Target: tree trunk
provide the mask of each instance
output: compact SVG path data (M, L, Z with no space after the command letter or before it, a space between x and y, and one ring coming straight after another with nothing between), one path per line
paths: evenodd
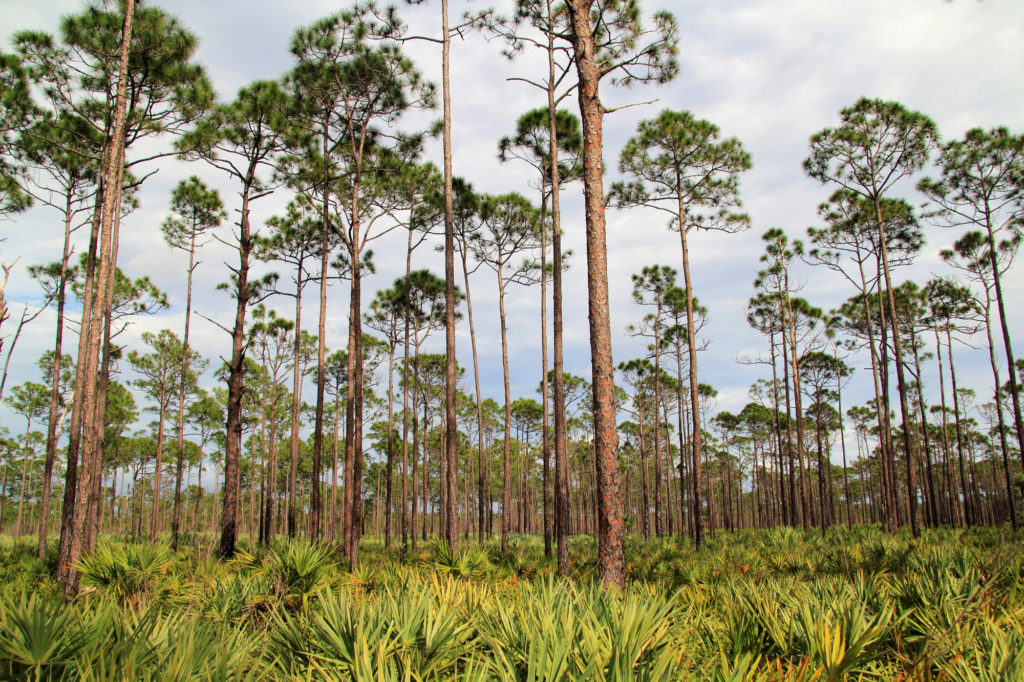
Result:
M919 537L921 532L917 513L917 489L913 461L913 452L910 434L910 416L899 326L894 294L891 281L886 242L886 233L882 218L880 201L875 199L876 216L878 221L880 245L885 284L887 291L894 350L901 414L903 421L903 442L905 450L907 477L908 511L913 537Z
M464 280L468 322L469 326L473 364L476 407L478 445L477 449L478 501L478 542L483 543L486 531L485 526L485 471L483 457L483 428L482 397L480 389L478 356L470 292L469 277L466 249L465 244L461 251L461 257Z
M970 498L968 477L965 470L963 433L961 424L958 391L956 379L955 368L952 357L951 330L946 328L948 357L950 366L951 384L953 394L955 426L963 502L968 527L976 524L975 510Z
M187 278L187 290L184 335L183 340L183 356L180 370L181 374L178 399L177 440L177 457L174 504L171 535L171 550L176 552L179 537L182 476L184 453L184 426L186 387L189 364L188 358L189 352L190 317L191 311L193 274L195 266L195 247L196 235L194 226L190 238L189 263Z
M547 185L546 178L542 178L541 187L541 337L542 373L541 389L542 397L542 437L541 441L542 453L542 501L544 548L544 557L549 558L552 554L553 518L551 514L550 483L549 390L548 365L547 316L547 256L546 193Z
M803 416L801 400L801 386L795 329L796 325L790 298L790 291L787 268L784 277L786 318L789 335L792 373L793 379L795 419L797 436L797 457L800 473L800 499L802 515L802 526L806 530L809 524L809 512L805 460L805 452L803 434Z
M923 378L921 374L920 361L916 332L912 328L910 333L917 381L917 405L920 418L921 436L924 448L926 471L926 486L928 498L928 512L927 517L932 527L939 527L939 517L933 472L930 439L928 433L928 425L923 396Z
M584 181L590 336L593 392L594 440L598 503L599 572L601 583L622 588L625 582L624 533L617 453L617 430L614 399L614 382L609 311L603 180L603 106L599 97L599 70L590 18L591 0L570 0L567 7L573 29L572 42L579 80L578 89L584 140Z
M1019 455L1024 465L1024 424L1016 374L1017 369L1011 344L1002 290L1001 278L996 257L996 246L991 222L987 219L986 226L989 241L988 256L992 274L1001 332L1008 367L1010 394L1013 408L1015 429L1018 441ZM1000 387L997 387L997 404ZM1016 517L1014 517L1014 526L1016 529Z
M392 495L393 455L393 427L394 389L393 385L394 371L394 347L391 343L389 350L388 365L388 420L386 460L386 480L384 518L384 532L385 548L389 548L391 541Z
M499 301L499 312L502 353L502 360L504 395L503 475L503 494L501 528L501 553L507 556L512 512L511 507L511 471L510 466L511 414L511 401L507 343L507 332L504 302L505 293L501 264L497 268Z
M166 398L164 387L165 379L161 376L161 391L159 399L156 450L153 490L153 507L151 511L150 536L150 543L155 544L157 540L160 504L162 461L162 454L164 439L164 422Z
M954 495L954 487L949 469L950 451L948 432L947 407L945 385L945 370L943 366L939 330L937 326L933 329L936 343L936 359L938 363L940 394L942 441L945 461L946 489L948 514L951 518L955 515L960 517L957 521L957 525L963 522L963 503L958 493ZM963 488L961 479L961 490Z
M107 300L107 287L112 286L113 278L111 256L113 225L117 208L116 202L123 168L123 155L127 98L127 68L134 11L134 0L126 0L122 30L118 83L115 100L114 126L103 172L106 190L103 194L98 271L96 278L95 302L87 316L83 314L81 335L86 341L85 347L86 355L84 383L88 390L79 394L83 400L83 428L87 434L90 426L89 413L92 407L92 384L99 353L100 331L104 311L94 304ZM71 601L77 594L79 573L73 568L80 556L86 519L85 510L72 500L71 516L73 523L69 536L65 575L65 598ZM77 483L82 491L91 491L93 473L91 466L85 466ZM82 464L86 464L90 453L87 448ZM69 455L69 471L74 467ZM90 295L87 288L86 299Z
M989 360L994 382L994 397L999 435L1000 449L1003 465L1008 505L1008 510L1013 530L1017 531L1019 526L1017 518L1013 487L1011 478L1005 425L1002 402L1000 398L1000 393L1002 385L995 353L994 343L991 330L991 303L986 290L985 321L985 327L988 350ZM1013 375L1013 367L1009 373Z
M560 224L560 187L556 109L554 94L555 72L553 36L548 34L548 55L549 77L548 99L552 218L552 260L554 264L552 276L553 374L552 408L554 415L554 521L557 561L560 574L567 577L569 571L568 544L570 516L569 497L569 468L565 414L563 343L562 262ZM548 20L553 18L552 1L546 0Z
M293 348L293 384L291 410L291 429L289 447L289 469L287 495L287 531L289 539L294 539L297 531L296 510L298 460L299 456L301 404L301 333L302 275L302 260L300 256L296 270L295 313ZM328 260L327 253L322 254L320 310L322 314L325 308L326 265ZM322 430L322 383L320 379L323 358L319 358L318 371L318 405L321 411L317 427ZM322 239L326 242L327 237L325 233ZM312 536L311 540L316 541L316 536Z
M218 556L223 559L234 557L237 529L239 496L238 477L241 456L242 430L241 420L245 345L245 318L249 295L248 271L252 244L249 219L249 200L250 182L243 187L238 251L239 255L239 266L236 285L236 309L234 325L232 332L232 351L228 377L228 396L225 429L227 435L224 462L224 481L221 520L221 534ZM254 177L251 168L246 178Z
M444 498L447 504L446 517L450 520L454 518L457 478L457 455L458 439L456 403L457 381L456 370L455 303L454 233L451 134L451 114L449 68L450 37L447 0L442 0L442 74L443 130L444 213L445 237L444 251L445 261L445 438L446 478L442 483L446 491ZM451 552L456 550L458 541L455 523L448 522L445 539Z
M702 438L699 420L699 388L697 370L694 312L692 286L689 263L689 256L686 236L685 207L680 199L677 216L679 221L684 282L686 293L687 337L689 371L691 416L693 420L691 438L693 487L692 498L694 525L694 542L697 549L702 546L704 538L701 492L701 464Z

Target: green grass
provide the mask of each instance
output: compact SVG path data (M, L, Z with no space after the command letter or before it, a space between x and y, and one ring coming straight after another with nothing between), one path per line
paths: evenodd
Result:
M209 559L212 538L194 537L178 552L103 537L95 554L82 560L82 595L66 608L53 581L53 559L38 560L28 539L0 538L0 679L53 680L350 680L855 680L859 679L1024 680L1024 545L1000 529L926 531L917 541L902 532L893 538L872 527L830 531L829 537L790 529L717 534L700 553L676 539L627 539L629 585L620 593L596 585L596 545L592 537L574 537L571 542L572 576L562 580L537 537L514 537L506 557L494 540L453 552L436 540L423 544L400 564L396 549L371 536L361 543L361 569L346 572L339 547L296 542L244 549L229 563Z

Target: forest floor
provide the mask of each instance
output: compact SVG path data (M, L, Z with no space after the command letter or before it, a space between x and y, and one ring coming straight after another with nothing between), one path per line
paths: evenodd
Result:
M103 536L96 552L82 562L82 594L67 607L54 580L55 547L40 561L30 538L0 538L0 679L67 680L682 680L843 680L847 679L1024 680L1024 543L1002 528L926 530L916 541L903 531L892 537L871 526L821 532L778 529L717 534L697 553L684 540L628 538L629 585L623 592L604 589L596 582L596 543L589 535L571 538L572 577L561 579L537 536L514 536L508 556L502 556L496 539L452 553L436 539L422 543L400 563L395 546L386 550L380 537L363 538L358 570L344 571L340 547L279 539L269 548L243 549L228 563L210 558L213 539L191 536L180 551Z

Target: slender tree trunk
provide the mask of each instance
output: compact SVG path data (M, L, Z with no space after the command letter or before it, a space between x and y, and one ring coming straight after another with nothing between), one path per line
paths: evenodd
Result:
M332 541L336 540L338 533L338 526L339 522L337 508L338 476L338 453L340 422L340 412L337 407L337 401L333 411L332 465L331 501L330 532L330 538Z
M547 256L546 191L547 185L546 178L542 178L541 187L541 337L542 372L541 390L542 394L542 492L544 555L547 559L552 553L553 518L550 512L550 476L549 396L547 323Z
M639 452L640 460L641 506L639 511L641 532L645 540L649 537L649 492L648 467L645 454L643 409L642 406L638 406L638 421L640 440Z
M511 420L511 399L507 344L507 331L504 301L505 293L502 267L499 263L497 271L499 300L499 312L502 353L502 362L504 389L504 425L503 448L503 492L501 534L501 551L503 555L508 555L508 545L511 520L511 475L510 462Z
M695 337L696 329L694 315L692 284L689 265L689 255L686 237L687 228L685 220L686 216L683 202L679 200L677 217L679 221L684 281L686 292L687 336L689 371L691 414L693 420L691 442L693 463L692 467L693 483L692 499L694 523L694 542L697 549L702 546L704 538L703 522L701 512L702 505L701 494L701 466L702 438L699 420L699 386L697 374L696 346Z
M457 481L457 462L458 432L456 404L457 382L456 367L455 314L456 301L455 295L453 189L451 139L451 112L449 70L450 32L448 22L448 9L447 0L442 0L442 74L443 130L444 213L445 237L444 251L445 261L445 456L447 464L446 480L441 483L446 489L447 518L451 520L454 516ZM458 539L455 523L447 523L445 539L451 551L457 550Z
M221 530L219 557L225 560L234 556L237 533L239 492L237 475L240 467L242 436L242 425L241 421L245 346L245 318L249 297L248 273L252 242L249 219L249 192L254 172L254 163L246 175L247 181L243 189L238 249L239 257L239 266L236 277L236 310L232 338L232 351L228 377L228 395L225 430L227 435L224 462L224 483L222 497Z
M401 499L401 526L402 540L399 559L404 560L407 551L409 538L408 495L407 485L408 479L408 457L409 443L408 439L409 421L409 403L408 399L410 390L409 377L410 325L409 311L406 310L404 318L403 365L402 369L403 403L402 464ZM412 234L410 229L408 236L405 279L406 289L408 289L411 270ZM415 490L413 490L413 504L415 504ZM479 405L479 387L477 393Z
M180 381L178 399L177 432L177 456L174 507L172 519L171 542L172 552L177 550L179 537L182 476L184 457L184 425L187 378L189 367L189 342L193 276L195 265L195 249L196 235L194 226L190 236L189 264L187 278L187 289L185 321Z
M986 290L985 321L985 328L988 347L989 360L994 382L994 399L997 418L997 423L1007 496L1007 504L1013 530L1017 532L1019 524L1017 519L1013 485L1011 479L1006 432L1002 403L1000 393L1002 385L995 353L994 343L991 328L991 301ZM1009 373L1013 375L1013 367Z
M61 512L61 529L58 554L57 580L66 583L71 566L70 557L78 495L79 462L83 436L83 426L87 409L87 398L93 387L92 375L87 370L95 371L95 367L90 365L89 351L91 326L88 322L92 317L95 300L94 291L96 282L98 253L103 212L105 204L105 188L102 177L96 196L90 233L90 240L87 256L85 281L83 289L83 309L80 329L74 393L66 459L65 487ZM109 144L104 149L101 167L109 166Z
M913 453L910 432L910 415L905 377L904 363L895 298L891 280L886 241L886 232L883 221L880 201L876 198L875 202L876 216L878 222L881 258L883 266L884 279L887 292L893 341L901 415L903 422L903 442L905 450L907 477L908 511L913 537L919 537L921 531L917 514L917 490L913 460Z
M614 401L614 382L609 311L603 180L603 106L599 97L600 74L590 20L591 0L570 0L567 7L572 27L572 42L579 79L578 92L582 120L584 147L583 151L590 336L593 391L594 441L598 499L599 571L601 582L609 586L623 587L625 582L624 532L617 452L617 428Z
M267 478L268 484L265 515L266 519L266 528L264 542L269 545L275 535L277 523L278 489L278 436L276 424L276 419L273 419L269 441L269 464ZM276 397L271 409L272 416L277 414L277 401Z
M838 407L839 423L839 435L841 446L843 462L844 494L848 528L852 528L852 523L851 502L849 484L846 443L844 422L842 404L842 391L841 378L837 375L836 382L836 391ZM838 348L836 348L836 359L838 365Z
M384 517L384 532L385 548L389 548L391 543L392 493L392 484L394 451L393 442L393 428L394 418L393 414L394 402L394 389L393 385L394 373L394 356L395 352L393 344L389 347L388 368L388 415L386 463L386 479Z
M895 487L886 487L887 473L892 467L893 455L892 451L887 407L888 402L882 398L886 392L881 384L879 352L876 346L874 322L868 293L869 289L863 265L859 265L859 270L873 382L880 455L882 467L881 495L882 509L881 509L888 532L894 533L897 526ZM884 328L884 310L881 323Z
M697 506L692 506L688 524L685 516L686 502L687 498L686 493L687 473L686 468L686 449L684 445L685 440L684 413L686 402L684 392L684 386L682 374L682 350L678 338L675 343L677 376L677 431L679 456L680 514L680 534L684 533L684 528L688 529L692 534L693 539L696 540L696 534L693 525L693 512L697 510ZM691 485L691 494L694 489Z
M164 429L165 407L167 398L164 388L166 381L165 377L161 377L161 390L159 398L156 449L153 490L153 507L151 511L150 532L150 543L154 545L157 541L159 521L162 463L162 455L164 440Z
M925 517L929 519L932 527L937 527L939 523L939 517L933 472L930 439L928 432L928 425L923 396L923 378L921 373L919 352L916 332L911 328L911 340L914 359L917 383L917 400L921 426L921 436L924 448L926 471L926 486L928 498L928 506L929 514Z
M1001 332L1008 369L1010 393L1013 408L1014 422L1022 464L1024 464L1024 423L1016 374L1017 368L1015 362L1008 326L1002 290L1001 277L998 267L996 252L996 247L991 220L987 218L986 225L989 242L988 257L992 274ZM1001 388L997 387L997 404L999 401L998 395ZM1014 517L1014 527L1016 527L1016 517Z
M301 402L301 334L302 277L302 260L300 256L296 270L295 313L293 348L293 366L291 414L291 429L289 447L289 461L287 513L287 530L289 539L294 539L297 532L296 508L298 461L299 457ZM325 306L326 265L328 258L325 252L320 259L324 265L321 270L321 313ZM319 369L318 371L318 398L322 398L322 384L319 380ZM317 426L322 429L322 412ZM318 364L323 365L322 357ZM322 238L326 241L326 235ZM312 536L314 542L316 537Z
M662 498L661 447L661 430L658 412L661 401L661 372L660 363L661 349L660 342L661 301L659 297L654 324L654 349L655 385L654 390L655 398L654 421L654 521L656 537L661 538L664 534L664 527L662 510L663 502Z
M785 480L785 469L783 457L782 434L779 411L778 394L777 362L775 336L775 329L773 326L770 330L770 350L772 371L773 428L776 441L776 451L779 474L779 499L781 514L781 519L783 524L793 525L792 510L792 498L787 500ZM787 431L788 429L788 404L787 406Z
M95 413L91 440L87 440L87 451L90 455L91 479L92 485L88 488L87 505L85 511L85 534L83 540L84 551L90 553L94 551L98 535L101 515L102 497L101 493L103 462L103 453L105 446L105 422L106 400L109 383L113 347L111 343L111 326L113 310L114 281L119 245L120 211L116 209L113 219L111 241L109 278L103 302L102 339L100 368L93 401ZM121 179L119 175L116 196L114 202L115 207L121 207ZM124 149L122 145L121 152L121 168L124 163Z
M569 571L568 544L570 516L569 487L569 468L565 414L563 343L562 258L560 220L560 182L556 117L556 106L554 96L555 70L553 36L548 34L548 55L549 77L548 100L552 217L552 260L554 265L552 274L553 382L552 408L554 413L554 452L555 456L554 515L554 529L557 559L560 575L567 576ZM551 0L546 0L548 19L552 20L554 15Z
M411 502L411 540L413 552L417 546L417 501L418 494L417 479L419 436L418 400L420 391L418 390L419 376L419 344L415 349L413 361L413 381L416 385L413 390L412 413L412 479Z
M477 471L478 479L477 483L478 497L478 542L483 543L486 531L485 526L485 471L483 457L484 448L483 439L483 415L479 376L479 366L469 282L469 274L465 244L460 252L464 279L467 313L470 335L473 364L475 397L476 403L477 433L478 442L477 447Z
M963 503L968 526L975 526L978 522L975 515L976 511L970 497L968 476L965 470L964 453L964 442L960 416L959 400L955 370L952 355L951 330L946 328L948 357L950 366L951 384L953 394L955 426Z
M61 269L56 291L57 307L57 315L54 348L54 361L52 367L51 393L46 448L40 505L40 515L38 529L37 557L41 559L45 558L53 472L55 462L58 437L58 415L63 334L68 267L68 263L71 255L71 199L69 193L65 206L64 241L61 263ZM63 422L63 412L59 421Z
M349 243L352 279L350 298L347 370L348 380L346 395L346 429L344 475L343 487L344 491L343 510L345 534L345 552L350 571L355 569L353 549L356 545L353 541L358 532L353 514L356 499L355 488L358 484L354 475L356 439L361 437L356 428L356 395L361 389L358 383L357 369L358 336L361 332L360 325L360 268L358 246L359 241L358 211L354 190L352 211L353 221Z
M356 385L354 400L354 437L352 483L352 503L349 541L350 563L354 570L358 565L358 552L359 540L363 532L362 499L363 468L364 396L365 384L361 321L361 272L359 277L353 276L353 284L355 303L357 310L356 322L355 355L355 372L352 380Z
M791 363L793 380L795 418L797 437L797 457L800 473L800 499L802 515L802 524L804 529L808 529L810 512L809 513L805 460L805 453L803 433L803 415L801 401L801 386L799 361L797 351L796 324L790 297L790 291L787 268L784 278L786 315L790 344Z
M823 538L831 521L826 495L825 470L826 465L823 456L822 430L821 427L821 412L815 418L815 429L818 469L820 525ZM819 401L818 409L820 410L821 406Z
M20 491L17 510L15 529L14 536L19 537L22 533L22 516L23 506L26 499L26 483L28 464L28 454L30 449L28 446L28 438L31 431L31 417L29 417L24 439L20 484Z
M785 403L787 416L786 423L786 448L788 464L788 476L790 508L789 524L794 527L797 525L798 509L795 482L795 464L793 450L793 441L792 426L794 421L791 414L791 385L789 380L790 368L790 358L788 334L788 322L782 332L783 380L785 391Z
M935 326L934 331L936 343L936 358L938 362L940 393L941 421L943 448L946 455L947 493L953 501L953 508L959 518L958 526L965 518L963 510L963 502L960 498L960 494L955 492L949 471L949 457L950 447L948 435L947 407L945 385L945 371L943 365L939 329ZM963 480L961 477L960 490L963 491Z
M107 287L112 286L113 277L111 255L113 231L123 165L123 151L125 140L125 123L127 103L127 70L134 10L134 0L126 0L122 30L118 83L115 99L114 127L110 140L110 148L106 156L106 166L103 170L106 190L103 194L103 211L101 220L99 260L96 279L95 304L107 300ZM92 393L91 386L99 354L100 328L105 313L94 304L88 317L83 314L81 336L87 338L84 385L90 390L78 394L83 398L85 418L83 428L87 435L91 426L88 416L92 409ZM65 577L65 596L69 601L77 595L79 574L74 568L80 556L85 532L86 510L72 501L75 507L72 511L73 525L69 537ZM92 466L85 466L78 481L81 490L87 494L92 487L94 474ZM90 453L87 447L83 463L87 463ZM69 471L72 466L69 456Z

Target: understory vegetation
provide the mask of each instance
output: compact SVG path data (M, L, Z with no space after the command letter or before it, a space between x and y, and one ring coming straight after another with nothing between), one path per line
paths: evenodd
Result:
M906 530L892 536L872 526L817 533L784 528L716 534L697 552L684 540L627 538L627 583L623 591L604 589L597 579L597 541L585 534L570 541L571 577L562 579L537 536L514 536L504 557L496 538L453 554L442 541L429 541L408 554L404 562L376 536L363 538L359 570L347 573L343 547L280 539L269 547L241 547L232 561L217 561L212 536L185 536L177 553L163 545L129 544L114 536L101 537L97 550L80 562L82 593L67 607L55 579L56 544L41 561L30 538L0 539L0 678L55 680L252 680L559 680L836 680L855 679L1018 680L1024 665L1024 545L1001 529L927 530L916 540Z

